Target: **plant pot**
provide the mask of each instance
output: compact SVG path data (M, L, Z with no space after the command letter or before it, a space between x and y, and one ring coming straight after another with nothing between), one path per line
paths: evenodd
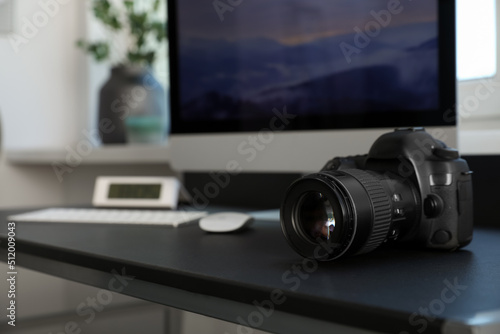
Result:
M160 143L164 141L168 132L169 120L166 103L166 95L164 89L147 68L136 66L119 66L112 68L110 77L100 90L98 126L99 133L103 144L144 143Z

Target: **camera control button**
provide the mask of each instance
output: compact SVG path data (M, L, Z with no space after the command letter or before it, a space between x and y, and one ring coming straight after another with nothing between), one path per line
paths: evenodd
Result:
M434 218L438 216L442 211L443 207L443 203L441 198L435 195L429 195L424 201L424 213L426 217L430 218Z
M434 243L441 244L445 244L450 241L452 237L450 232L445 230L439 230L435 232L432 240Z
M393 202L400 202L402 199L401 195L396 193L397 194L393 194L392 197L391 196Z
M396 208L394 211L394 215L397 217L404 217L405 215L405 210L402 208Z
M452 148L446 147L435 147L433 150L433 154L438 157L447 160L454 160L460 158L458 150Z

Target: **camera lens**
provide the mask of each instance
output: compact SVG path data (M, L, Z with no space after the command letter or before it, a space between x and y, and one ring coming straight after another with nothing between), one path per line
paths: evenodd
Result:
M417 190L408 182L398 176L356 169L325 171L308 175L294 182L288 189L281 207L281 224L283 232L290 245L302 256L323 261L336 259L340 257L368 252L376 248L387 239L390 230L403 221L407 220L414 221L418 206L418 199ZM405 212L405 217L398 217L393 220L393 211ZM391 199L394 193L398 194L399 202L394 204ZM395 210L401 208L405 210Z
M308 192L301 198L297 207L298 220L302 226L303 231L311 238L314 240L320 238L326 241L331 239L335 232L335 225L336 223L334 215L334 210L328 198L320 192Z

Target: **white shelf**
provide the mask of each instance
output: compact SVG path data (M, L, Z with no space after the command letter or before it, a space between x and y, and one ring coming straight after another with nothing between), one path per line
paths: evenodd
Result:
M129 164L165 164L169 163L169 148L165 145L111 145L107 146L94 147L90 152L86 152L82 151L80 155L76 148L66 149L40 149L10 150L6 151L6 156L8 161L13 164L36 165L51 165L54 163L69 163L81 165L120 164L124 163Z
M474 155L496 155L500 154L500 120L496 117L489 118L465 119L460 126L459 137L459 149L461 154Z
M496 155L500 154L500 129L498 130L463 130L460 132L459 143L460 153L463 155Z
M71 147L72 151L65 149L49 149L45 148L35 149L6 150L5 155L10 164L25 165L51 165L54 163L66 163L69 156L71 164L79 158L81 159L78 165L130 164L170 164L170 148L166 145L108 145L94 148L89 154L80 156L75 158L76 147ZM469 129L462 129L459 134L459 149L462 154L500 154L500 127L497 129L484 126L480 129L473 128Z

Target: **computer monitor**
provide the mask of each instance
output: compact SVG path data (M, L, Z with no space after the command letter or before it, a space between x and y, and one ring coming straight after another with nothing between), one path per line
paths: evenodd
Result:
M231 1L169 0L169 33L172 135L170 139L172 166L182 171L226 170L231 171L302 172L317 171L332 157L366 153L375 139L383 133L398 127L424 126L436 137L456 147L455 110L456 96L455 41L455 0L406 1L390 0L237 0Z

